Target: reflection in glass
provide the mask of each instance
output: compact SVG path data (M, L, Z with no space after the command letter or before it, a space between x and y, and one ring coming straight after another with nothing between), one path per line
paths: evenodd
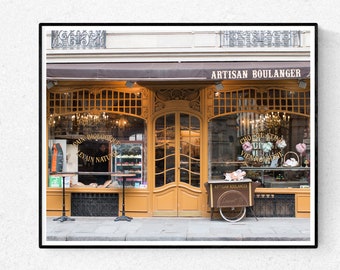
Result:
M200 185L200 129L200 122L198 118L194 116L186 114L180 114L180 121L180 159L181 162L180 167L180 181L187 183L193 186L199 187Z
M166 171L166 181L167 185L169 183L171 183L175 181L175 171L173 167L172 169L171 169L168 171Z
M175 156L173 155L169 156L167 156L166 159L166 168L167 170L171 169L175 167Z
M157 174L156 173L155 178L156 184L155 182L156 187L160 187L164 185L164 175L163 173L161 174Z
M176 182L176 177L180 177L177 180L190 185L198 187L200 186L200 121L197 117L187 114L182 113L177 115L178 124L176 127L176 113L161 116L155 120L155 142L156 150L155 154L156 180L156 187L160 187L168 183Z
M156 170L155 183L156 187L160 187L164 185L175 181L175 114L167 114L169 115L162 116L156 119L155 126L155 143L156 147L155 151L155 166Z

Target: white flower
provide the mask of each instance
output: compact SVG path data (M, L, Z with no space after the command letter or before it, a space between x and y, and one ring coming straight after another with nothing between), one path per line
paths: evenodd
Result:
M280 139L276 141L276 146L280 149L282 149L286 147L287 145L284 139Z
M273 146L274 145L270 142L267 142L262 145L262 150L266 153L270 152L272 150Z

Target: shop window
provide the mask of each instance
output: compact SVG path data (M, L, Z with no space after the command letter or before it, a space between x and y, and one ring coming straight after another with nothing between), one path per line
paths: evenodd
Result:
M238 132L237 115L233 115L229 116L225 116L212 119L209 123L209 179L222 179L224 178L223 174L228 171L232 171L236 169L236 168L233 162L237 161L237 157L240 152L240 146L238 142L238 135L237 137Z
M310 92L308 88L300 89L298 85L291 82L289 87L286 85L282 87L265 86L247 87L239 89L226 89L216 92L213 98L213 113L209 120L209 179L222 179L225 172L231 172L243 166L247 173L247 177L257 180L261 180L265 187L296 187L309 185L309 152L310 98ZM295 159L295 168L284 168L286 154L293 151L293 157L287 157ZM296 147L298 143L303 143L307 149L302 153L297 153ZM271 173L268 168L276 167ZM285 141L281 144L276 144L280 141ZM249 146L246 150L242 146ZM284 181L284 183L277 183L277 181Z
M127 179L127 186L138 188L145 188L147 185L145 169L146 155L145 121L140 118L129 116L103 113L99 114L94 114L86 113L84 114L60 116L49 120L49 146L51 150L54 144L60 144L63 156L63 171L74 172L123 172L136 175ZM90 187L96 188L111 179L113 180L112 187L120 187L123 179L111 177L109 174L103 175L80 174L72 178L72 185L86 185Z
M125 89L90 87L68 87L61 84L49 90L47 101L49 148L58 143L62 149L63 159L63 171L74 172L91 172L95 171L114 172L127 172L137 176L126 180L128 186L142 188L147 186L145 169L146 155L145 120L141 117L143 103L142 102L143 95L140 91L135 94L136 89L129 91ZM95 188L106 180L110 180L111 176L107 174L101 177L97 175L85 175L80 173L72 178L73 184L81 184ZM121 179L113 179L114 188L122 185ZM102 152L101 156L97 157L97 152L102 146L106 152ZM102 163L99 169L96 163ZM131 159L124 161L127 157Z
M142 109L142 95L140 92L136 93L132 92L124 92L124 90L102 89L95 88L85 89L68 89L62 93L59 93L60 89L55 87L49 90L50 92L48 106L49 113L54 116L67 114L71 112L79 113L92 111L107 112L117 112L121 113L123 112L130 115L140 116ZM58 92L56 94L52 91Z
M308 117L310 108L310 93L308 89L298 89L300 88L291 89L270 87L270 88L261 89L253 88L248 88L233 90L228 90L216 92L214 98L214 117L234 113L247 112L253 112L260 111L269 112L273 111L299 114Z
M265 187L295 187L304 186L309 184L309 170L308 166L309 152L309 118L298 115L274 112L263 114L249 112L227 115L211 119L209 123L209 179L223 179L226 172L232 172L240 168L246 170L247 177L252 179L261 181ZM297 163L289 167L284 167L285 158L291 151ZM306 145L306 152L297 154L296 145L302 142ZM244 147L248 144L248 149Z

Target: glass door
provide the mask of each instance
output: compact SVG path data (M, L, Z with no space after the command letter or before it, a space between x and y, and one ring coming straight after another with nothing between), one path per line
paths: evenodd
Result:
M180 155L179 178L179 182L186 183L194 187L200 187L200 122L198 118L194 116L187 114L180 113L180 130L179 134L180 138L179 155Z
M175 134L176 130L175 119L176 114L168 114L160 117L156 119L155 128L155 134L156 138L155 145L155 187L161 187L167 184L175 182L176 168L176 164L175 160L176 154L175 155L176 143L176 138Z
M201 145L200 119L196 116L188 113L178 112L161 115L155 120L155 154L154 158L155 166L154 212L157 215L181 216L186 215L195 216L200 215L200 190L201 182L200 175Z

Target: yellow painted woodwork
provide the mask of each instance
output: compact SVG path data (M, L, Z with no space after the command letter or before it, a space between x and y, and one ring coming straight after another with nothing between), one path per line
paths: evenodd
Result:
M177 209L177 191L176 187L172 186L174 187L167 188L158 192L154 192L153 199L153 209L155 212L166 211L176 211Z
M310 217L310 197L309 195L301 194L296 194L295 199L295 216L303 218Z
M127 100L122 100L124 104L128 104L125 114L142 118L146 121L147 155L147 178L148 186L146 190L136 189L126 189L125 205L128 215L133 217L160 216L195 216L210 217L210 209L207 205L207 195L204 186L208 176L208 122L213 118L221 116L222 112L230 110L230 114L252 111L258 112L258 107L250 108L245 102L240 106L236 106L237 110L227 106L233 102L218 102L218 107L214 108L214 99L224 99L223 95L215 96L215 87L208 82L141 82L135 88L125 88L125 82L99 82L95 81L83 82L70 82L64 81L49 91L49 100L54 102L47 102L48 111L53 107L56 115L68 115L80 112L91 112L91 107L77 107L68 108L61 104L77 104L70 102L59 102L63 97L62 93L71 93L78 98L88 92L97 94L101 104L106 106L101 106L99 112L122 113L114 106L107 106L112 99L104 95L105 91L128 94ZM200 119L200 173L201 181L199 189L182 183L178 179L172 184L158 188L154 187L155 164L154 155L155 151L154 122L157 117L169 113L188 113ZM231 92L243 97L246 89L250 89L262 97L263 93L268 90L293 91L301 93L296 104L303 104L303 111L301 115L309 117L309 105L308 88L304 90L299 88L295 80L276 81L223 81L224 89L221 93ZM310 189L282 188L257 188L255 193L268 194L295 194L295 208L296 217L310 217ZM47 188L46 195L46 208L48 216L57 216L61 214L62 204L61 189ZM68 188L66 192L66 209L69 216L71 208L71 192L119 193L119 212L122 208L122 189L74 188ZM189 92L188 99L178 100L167 99L169 94L181 91L185 92L189 89L199 90ZM176 126L176 144L179 145L179 137L180 127ZM279 102L272 102L276 104L282 104L280 95L274 98ZM87 105L92 103L94 96L89 95ZM277 105L276 111L284 111L283 106ZM294 114L294 107L289 111L285 112Z
M150 216L151 209L150 202L150 196L149 191L145 190L137 190L127 190L125 193L125 210L132 216L138 217L143 216ZM65 207L67 215L71 215L71 193L119 193L119 214L122 209L122 189L104 188L75 187L77 188L66 188L65 193ZM46 212L47 216L57 216L61 215L62 205L62 188L47 188L46 205Z
M147 194L130 193L125 195L125 201L126 203L125 208L127 212L141 212L145 213L148 212L149 206L149 195Z
M62 215L62 211L61 210L59 211L48 210L47 212L46 210L46 215L49 216L53 217L57 217ZM66 216L70 216L71 214L70 210L66 210L65 212Z
M46 204L47 216L61 216L62 214L62 189L55 189L51 192L48 192L47 195L46 200ZM68 215L70 214L71 204L71 198L69 193L65 195L65 210Z
M189 190L184 189L180 189L178 193L178 203L179 211L184 211L188 210L189 211L193 211L199 209L200 209L200 196L197 195L197 193L190 192Z
M179 192L179 196L183 203L180 203L179 214L176 211L172 210L178 206L174 203L177 195L173 188L172 192L166 190L156 193L158 195L153 197L153 210L151 206L150 195L149 191L132 190L128 190L126 194L126 198L125 202L126 206L126 211L132 216L138 217L159 216L175 216L179 215L184 216L196 216L199 214L203 217L210 217L210 209L207 205L207 195L205 191L197 197L187 190ZM299 218L306 218L310 217L310 189L289 188L257 188L254 194L295 194L295 215ZM57 216L61 215L62 203L61 189L53 188L49 188L47 191L46 204L47 216ZM78 188L70 188L66 190L65 202L66 210L66 214L70 216L71 204L71 193L75 192L79 193L83 192L87 193L91 192L100 193L105 193L116 192L120 193L119 200L119 211L121 211L122 199L120 188L116 190L110 189ZM172 205L168 203L172 201ZM202 209L199 211L194 209Z
M170 141L173 143L175 148L174 157L175 162L173 168L171 168L174 172L174 181L153 189L153 216L201 216L202 209L201 196L203 186L202 177L200 187L195 187L187 183L181 182L180 173L180 156L189 156L184 147L181 143L188 138L197 140L199 143L199 156L202 157L202 141L201 137L202 121L197 111L190 109L187 101L180 102L172 100L164 103L164 108L154 117L154 121L167 115L171 115L174 117L176 125L174 130L175 132ZM180 120L181 114L189 115L200 121L200 130L194 132L190 130L191 137L181 129ZM148 163L150 168L155 168L155 150L156 142L155 140L150 144L153 146L149 157ZM155 180L154 175L149 176L149 183L153 184ZM148 136L155 138L150 133ZM201 159L197 159L201 163ZM165 169L163 173L167 173ZM200 170L200 175L203 173ZM154 133L153 129L150 130Z

